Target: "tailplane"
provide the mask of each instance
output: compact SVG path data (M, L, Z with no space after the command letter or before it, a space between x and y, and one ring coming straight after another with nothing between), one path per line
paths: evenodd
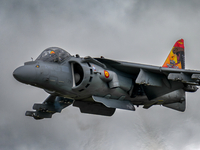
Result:
M185 69L185 61L184 46L184 41L185 40L181 39L177 41L174 45L167 58L165 62L162 67L169 68L181 69Z

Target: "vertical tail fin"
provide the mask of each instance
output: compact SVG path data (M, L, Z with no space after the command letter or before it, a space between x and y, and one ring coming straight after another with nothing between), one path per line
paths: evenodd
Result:
M185 40L181 39L177 41L174 45L167 58L165 62L162 67L169 68L181 69L185 69L185 61L184 46L184 41Z

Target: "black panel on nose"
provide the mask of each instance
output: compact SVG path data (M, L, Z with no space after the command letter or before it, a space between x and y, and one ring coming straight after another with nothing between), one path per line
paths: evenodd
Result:
M34 83L33 82L35 78L36 73L35 71L35 67L31 65L29 65L25 66L27 65L19 67L18 68L14 70L13 74L14 78L20 82L28 84Z

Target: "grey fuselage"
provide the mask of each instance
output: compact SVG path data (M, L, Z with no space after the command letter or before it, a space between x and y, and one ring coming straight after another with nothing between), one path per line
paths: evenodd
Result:
M130 101L134 105L143 105L157 101L162 100L162 104L165 103L172 103L180 100L180 97L184 97L182 90L178 90L161 96L150 101L148 99L142 87L142 86L135 84L136 77L116 70L111 68L107 69L103 68L101 64L98 64L98 62L86 61L88 59L78 57L70 56L65 61L61 63L51 62L47 62L40 60L33 61L27 62L22 66L16 69L13 74L16 79L21 82L27 84L44 89L44 90L50 94L68 98L78 100L90 101L92 96L97 96L106 98L111 99ZM105 72L106 70L109 74L109 77L106 77Z

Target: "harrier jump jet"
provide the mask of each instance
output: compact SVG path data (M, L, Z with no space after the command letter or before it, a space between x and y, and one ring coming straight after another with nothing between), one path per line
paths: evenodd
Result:
M60 112L66 107L72 104L73 106L78 107L82 113L95 114L97 115L112 116L117 108L126 110L135 111L135 106L143 105L143 108L147 109L154 105L159 105L180 111L185 111L185 100L186 102L185 92L196 92L200 83L200 71L192 70L185 70L184 40L180 38L174 45L162 67L126 62L113 60L102 57L100 58L93 58L89 56L83 58L78 55L73 56L61 48L53 47L48 48L41 53L35 61L25 62L24 65L18 68L13 72L13 76L20 82L44 89L48 93L50 94L42 104L33 104L33 111L27 111L24 115L30 116L36 119L51 118L54 113Z

